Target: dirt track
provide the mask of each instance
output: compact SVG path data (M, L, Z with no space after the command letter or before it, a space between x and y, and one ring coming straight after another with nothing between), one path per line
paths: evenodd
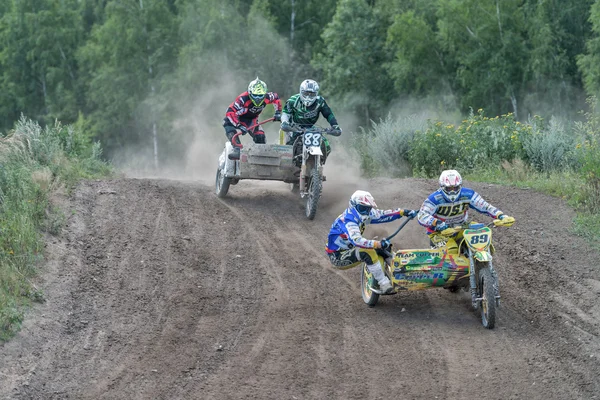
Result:
M327 181L315 222L306 220L299 200L282 183L240 182L223 201L214 196L212 186L200 183L163 180L123 179L81 184L67 207L69 220L61 238L48 238L48 263L42 268L41 283L48 301L30 312L19 336L0 347L0 399L566 399L600 399L600 285L597 252L591 252L583 239L567 234L574 214L559 200L525 190L486 185L473 185L487 200L517 218L514 228L495 231L502 304L495 330L483 329L466 293L453 294L442 289L385 296L375 308L365 306L359 292L359 269L337 272L331 269L322 249L330 224L346 205L347 198L358 185L337 186ZM401 207L417 208L435 185L431 180L374 180L360 186L371 190L381 208ZM423 247L428 243L421 228L414 221L393 241L397 247ZM394 230L396 223L366 231L370 236Z

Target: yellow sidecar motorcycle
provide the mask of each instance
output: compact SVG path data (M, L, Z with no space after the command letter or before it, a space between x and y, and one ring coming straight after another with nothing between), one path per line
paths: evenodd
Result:
M395 292L441 287L454 292L460 289L470 290L474 310L480 309L483 327L490 329L494 328L496 320L496 310L500 303L499 283L492 261L494 252L491 227L510 226L515 222L514 218L508 216L501 220L497 219L488 224L471 222L461 226L449 228L441 232L435 232L430 235L432 249L413 249L393 251L389 249L380 251L380 262L385 266L384 271L394 286ZM365 265L363 265L361 279L362 296L365 303L371 307L376 305L382 292L378 288L376 281ZM408 221L407 219L389 239L397 234Z

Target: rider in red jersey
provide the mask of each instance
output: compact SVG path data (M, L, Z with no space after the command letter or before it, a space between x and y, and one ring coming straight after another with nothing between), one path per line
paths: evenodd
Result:
M239 148L235 144L242 145L237 137L234 144L233 139L238 129L244 134L248 133L252 136L254 143L266 143L265 133L260 126L250 130L247 129L256 123L260 114L268 104L273 104L275 108L274 121L280 121L282 105L278 94L274 92L267 92L267 84L257 78L250 83L247 91L242 93L231 103L227 109L223 124L227 138L231 141L234 146L234 153L229 155L229 159L239 159L240 152Z

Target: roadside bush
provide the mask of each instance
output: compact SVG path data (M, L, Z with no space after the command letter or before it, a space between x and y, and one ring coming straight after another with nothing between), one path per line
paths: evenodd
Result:
M596 213L600 212L600 114L598 111L598 105L597 98L591 97L588 102L591 111L584 113L585 121L575 123L575 130L579 138L579 140L575 147L576 149L576 156L580 164L580 172L587 183L586 192L582 203L587 212Z
M43 244L40 231L45 230L53 235L59 233L64 221L64 214L49 204L48 195L59 186L64 185L69 189L82 177L87 178L111 174L111 167L99 158L101 153L99 145L90 143L71 127L64 127L57 123L52 127L42 128L35 122L22 117L9 134L0 138L0 340L5 340L18 330L23 317L23 309L32 301L41 301L43 297L32 281L35 276L37 263L43 258Z
M425 117L417 115L395 118L388 114L386 118L376 122L372 121L371 127L368 131L361 127L361 133L355 134L354 146L360 156L363 173L368 176L406 177L412 174L411 167L408 161L410 148L414 134L426 127Z
M524 155L522 143L531 133L532 126L515 121L512 113L492 118L485 117L481 108L476 114L471 110L470 116L457 126L439 121L430 123L426 131L415 134L411 144L410 159L413 169L417 174L432 177L436 175L442 170L450 168L459 169L466 172L489 165L497 165L504 160L511 161Z
M543 172L548 174L552 171L559 171L569 169L575 167L576 163L573 142L573 138L569 138L563 124L552 117L547 127L543 127L535 123L531 124L532 128L530 134L525 136L522 144L525 155L524 159L539 172Z

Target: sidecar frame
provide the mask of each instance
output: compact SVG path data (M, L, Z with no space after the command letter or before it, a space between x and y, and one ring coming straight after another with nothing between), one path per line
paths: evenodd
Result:
M458 252L458 246L454 252L452 247L445 249L441 248L427 249L406 249L395 251L392 263L388 267L388 275L397 291L409 291L440 287L447 288L453 288L468 287L470 266L469 260Z
M218 168L224 173L224 177L230 179L233 184L245 179L282 181L286 183L299 183L300 168L296 167L293 162L293 150L291 145L269 144L258 144L254 143L244 146L240 151L240 156L239 160L232 160L228 157L233 151L233 145L228 140L225 144L224 149L219 158Z

